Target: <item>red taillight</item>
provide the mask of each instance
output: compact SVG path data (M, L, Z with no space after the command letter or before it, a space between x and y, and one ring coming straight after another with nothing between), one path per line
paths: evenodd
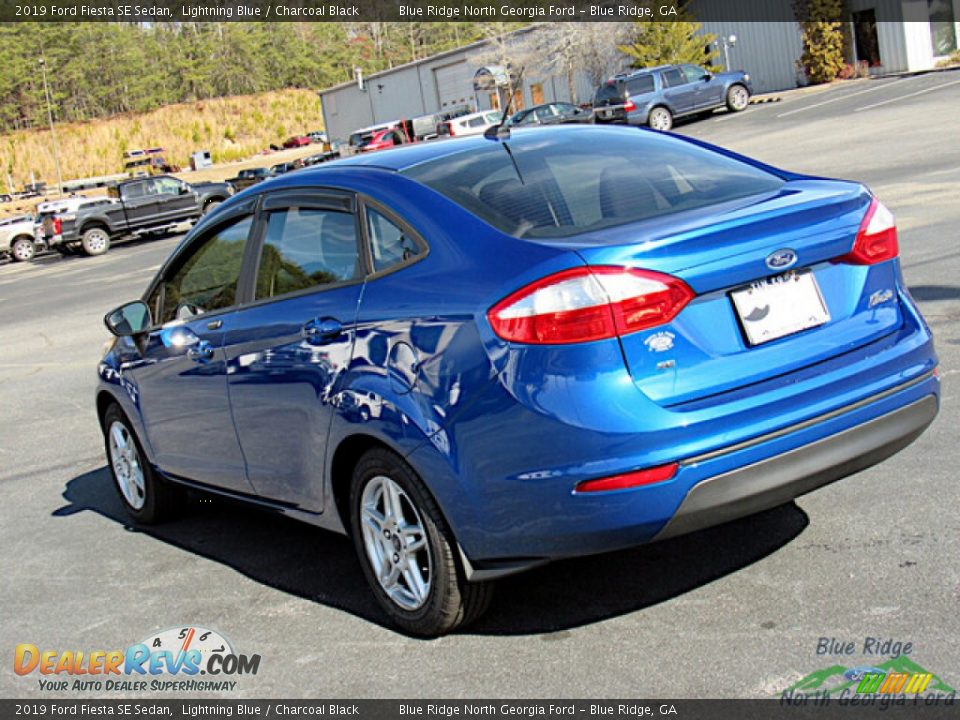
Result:
M60 235L62 232L62 218L53 218L53 230L55 235Z
M580 493L609 491L624 489L667 481L674 477L679 467L678 463L674 462L669 464L614 476L584 481L576 485L575 492Z
M627 334L666 323L673 319L694 296L693 291L680 279L652 271L612 266L590 266L567 270L545 277L513 293L488 310L488 319L495 333L506 341L531 344L560 344L593 341Z
M843 262L865 265L874 264L895 258L898 254L898 240L895 219L892 213L874 197L859 227L852 251L839 259Z
M636 108L636 104L632 99L628 99L623 107L626 112L633 112Z
M455 128L455 124L452 122L447 122L446 125L448 133L451 137L456 135Z

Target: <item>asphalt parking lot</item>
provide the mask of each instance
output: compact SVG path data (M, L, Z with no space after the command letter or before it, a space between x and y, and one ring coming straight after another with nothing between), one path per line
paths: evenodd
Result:
M413 640L387 627L366 586L348 540L306 526L229 504L195 502L187 518L152 530L130 528L109 480L93 406L96 361L107 335L100 318L113 306L138 296L178 238L120 244L100 259L45 257L32 263L0 265L0 500L0 561L3 565L0 696L41 696L36 677L17 677L9 660L17 643L30 642L46 649L109 649L126 647L162 629L190 624L219 629L239 651L263 656L258 675L240 678L233 695L245 697L770 697L810 673L837 663L874 665L886 658L861 654L866 637L913 643L910 659L955 688L960 686L960 594L958 488L960 405L960 199L960 71L840 85L817 92L784 94L785 100L678 126L678 131L796 171L863 180L898 216L904 276L936 336L944 385L940 417L914 445L883 464L759 516L656 545L601 557L559 563L502 581L488 615L462 633L432 641ZM854 657L816 654L821 636L857 643Z

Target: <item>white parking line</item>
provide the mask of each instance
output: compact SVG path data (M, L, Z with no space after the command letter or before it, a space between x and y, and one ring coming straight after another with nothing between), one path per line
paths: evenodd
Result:
M892 82L882 82L875 86L852 93L848 93L831 98L815 104L803 107L787 112L779 114L775 117L780 118L785 117L808 110L817 108L844 99L864 94L890 86Z
M960 80L956 80L951 82L939 84L919 91L869 105L856 108L853 112L857 112L874 108L917 96L953 85L960 84Z

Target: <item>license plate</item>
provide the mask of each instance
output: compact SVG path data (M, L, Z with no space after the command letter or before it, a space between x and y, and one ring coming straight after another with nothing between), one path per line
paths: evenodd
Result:
M824 324L830 320L830 315L813 273L809 271L788 273L756 282L747 287L732 292L731 297L750 345L757 345Z

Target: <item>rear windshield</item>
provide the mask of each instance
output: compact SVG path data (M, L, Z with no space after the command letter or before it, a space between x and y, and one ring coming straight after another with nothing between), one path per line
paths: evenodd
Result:
M714 205L745 197L778 191L785 180L751 165L657 132L589 127L577 132L517 131L513 141L497 142L453 156L446 156L407 168L402 173L442 194L500 230L520 238L559 238ZM512 151L514 163L505 146Z
M606 101L622 99L622 85L615 81L609 81L599 87L596 93L595 102L598 103Z

